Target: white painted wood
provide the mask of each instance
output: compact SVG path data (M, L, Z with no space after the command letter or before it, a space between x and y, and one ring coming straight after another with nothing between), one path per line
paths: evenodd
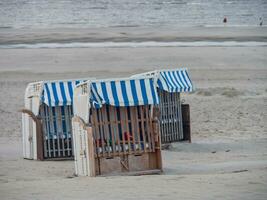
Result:
M78 132L76 125L76 124L72 118L72 128L73 138L72 136L73 140L73 152L74 158L75 170L75 174L78 175L79 175L79 170L78 168L79 162L78 160L79 158L77 154L78 154L78 148L79 150L78 146L79 147L77 138Z
M90 88L89 87L88 83L83 83L74 88L73 105L73 111L74 115L81 117L84 121L88 121L89 119L89 94L90 92L88 88Z
M74 154L75 166L75 171L76 175L81 176L89 176L90 174L89 163L89 159L88 154L89 156L88 147L88 142L87 131L83 129L83 128L80 123L73 120L72 119L73 135Z
M22 119L22 123L23 153L23 157L29 159L37 159L37 154L36 129L36 125L34 121L26 114L21 114L23 115ZM38 115L39 111L40 103L39 97L40 95L40 91L42 86L41 82L36 82L38 83L33 83L28 85L25 92L24 105L25 108L30 110L36 115Z

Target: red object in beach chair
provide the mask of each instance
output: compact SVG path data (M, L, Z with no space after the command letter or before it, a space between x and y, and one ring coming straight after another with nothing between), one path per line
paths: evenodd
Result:
M124 136L125 140L129 140L132 141L133 139L133 138L132 134L128 132L124 132Z
M102 146L102 140L100 139L96 139L95 142L97 146ZM104 145L108 144L107 143L105 138L103 141Z

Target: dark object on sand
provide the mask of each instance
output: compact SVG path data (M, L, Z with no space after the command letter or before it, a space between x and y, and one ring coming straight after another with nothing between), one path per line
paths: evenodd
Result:
M223 22L224 23L226 24L227 23L227 19L228 18L224 17Z
M260 20L260 24L258 25L262 26L263 24L263 19L262 18L258 19Z
M237 170L231 172L233 173L238 173L247 172L249 170L245 169L243 170Z
M168 143L170 144L162 144L161 149L164 150L170 150L172 148L172 144Z

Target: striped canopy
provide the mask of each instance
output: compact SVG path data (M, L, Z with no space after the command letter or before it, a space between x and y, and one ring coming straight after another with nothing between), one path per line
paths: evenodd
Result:
M159 73L159 77L157 81L157 87L162 90L169 92L192 92L193 90L193 86L189 76L186 69L176 69L178 70L160 71Z
M42 97L41 96L41 101L47 105L50 106L54 107L55 106L59 106L72 105L73 99L73 95L74 87L82 81L78 80L74 81L62 81L46 82L44 83Z
M159 100L153 78L143 78L139 79L124 79L116 80L98 81L92 82L91 89L91 102L94 108L101 108L103 104L106 104L118 107L121 106L130 106L145 105L149 105L158 104Z

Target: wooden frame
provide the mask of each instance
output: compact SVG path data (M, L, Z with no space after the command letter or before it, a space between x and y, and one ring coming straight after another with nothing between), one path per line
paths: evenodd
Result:
M91 109L91 119L90 126L83 121L80 117L76 116L73 119L73 123L78 123L79 127L74 125L75 129L82 129L81 131L86 131L87 137L87 149L79 149L75 146L76 156L82 156L82 158L87 151L86 160L88 168L89 173L75 172L79 175L83 175L96 176L116 174L136 175L162 173L162 169L161 146L158 119L158 112L156 108L152 109L152 106L117 107L104 105L101 109ZM75 130L75 134L79 134L77 130ZM79 138L77 135L73 138ZM81 151L81 154L79 155L79 150ZM75 162L79 161L76 158Z
M36 134L37 150L37 159L40 160L44 160L44 154L43 149L44 151L43 142L43 135L42 122L41 118L35 115L31 110L27 109L24 108L19 111L25 114L29 115L30 118L35 122L36 126ZM28 140L32 140L32 136L31 139L29 136Z

